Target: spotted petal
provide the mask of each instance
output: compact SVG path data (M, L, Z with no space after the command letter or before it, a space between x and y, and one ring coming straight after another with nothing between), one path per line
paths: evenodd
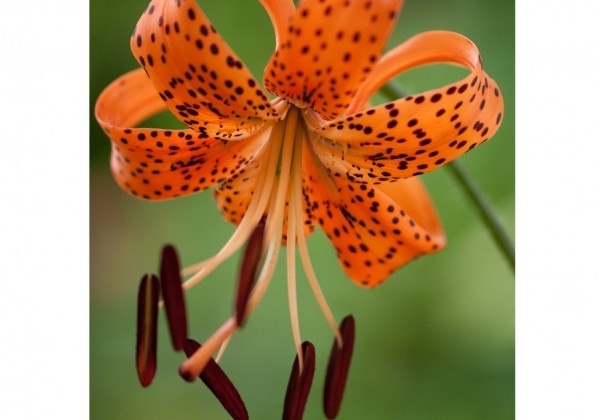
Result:
M290 101L301 108L310 107L326 119L332 119L342 114L349 105L360 84L368 75L379 58L382 52L403 0L304 0L299 6L265 71L265 86L271 92Z
M169 109L188 127L198 130L219 128L220 134L214 137L225 139L235 136L239 130L266 120L278 118L276 112L271 106L267 97L250 72L220 36L194 0L154 0L140 19L132 36L131 47L137 60L147 72L160 96L166 102Z
M435 209L425 189L418 178L412 178L389 183L381 188L370 185L354 183L338 177L330 177L315 155L310 153L310 147L305 147L303 161L304 190L313 215L334 245L340 262L347 275L356 283L365 287L375 287L388 278L392 272L421 255L438 251L445 245L445 237Z
M258 132L239 142L223 142L192 129L180 130L168 130L145 128L130 128L152 115L165 109L164 102L159 98L145 73L141 68L121 76L103 91L96 104L96 116L102 127L112 142L111 168L118 184L125 190L134 195L147 199L159 200L181 196L209 188L233 176L251 162L261 151L266 141L270 128L267 124Z
M357 98L350 109L356 110L363 106L365 100L390 77L401 71L421 65L440 62L457 64L471 69L471 74L459 82L421 94L410 96L327 123L311 121L313 145L321 160L332 173L354 181L381 182L409 177L428 172L458 157L489 139L498 129L502 120L503 100L497 85L482 69L478 51L474 44L461 35L449 32L438 31L419 34L385 56L357 94Z
M224 182L214 191L213 196L221 213L226 220L234 225L238 225L246 212L253 196L256 188L260 168L263 162L264 153L261 153L252 164L248 165L233 176Z

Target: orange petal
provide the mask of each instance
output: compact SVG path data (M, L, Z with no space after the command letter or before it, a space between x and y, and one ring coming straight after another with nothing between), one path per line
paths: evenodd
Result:
M334 0L304 0L299 6L281 40L279 47L271 59L265 71L265 86L271 92L292 102L300 108L310 107L328 120L344 113L360 84L368 75L379 58L382 52L403 0L370 0L360 1Z
M460 34L446 31L430 31L416 35L385 54L359 88L348 111L349 115L362 110L367 100L381 87L391 79L402 72L427 64L445 63L454 64L474 70L481 68L480 57L477 47L468 39Z
M238 225L246 212L254 193L256 186L259 172L262 162L263 152L261 155L257 156L252 164L248 165L215 189L213 196L221 213L226 220L234 225Z
M95 111L98 121L112 142L111 168L118 184L129 193L146 199L159 200L177 197L206 189L233 176L247 164L252 162L259 153L268 137L269 126L265 125L256 133L241 141L228 142L217 140L206 133L190 129L182 130L168 130L144 128L130 128L147 118L165 109L164 103L157 95L151 83L142 69L138 69L122 76L107 87L98 98Z
M189 127L196 129L209 125L218 125L225 120L229 125L236 123L227 130L234 132L236 128L243 128L256 120L275 119L277 115L266 96L250 72L219 35L194 0L169 1L154 0L141 17L131 38L131 48L137 60L147 72L159 94L173 114Z
M374 79L365 82L353 107L361 106L365 99L385 81L385 77L395 74L395 69L403 70L426 63L449 62L468 67L472 73L461 81L426 93L414 95L348 116L335 122L318 125L313 117L313 144L320 158L330 171L353 180L376 182L410 177L430 171L456 158L492 137L500 126L503 110L503 100L497 85L482 69L477 48L469 40L458 34L438 31L418 35L386 56L373 74Z
M260 0L261 3L266 10L274 27L276 40L276 49L280 44L280 42L288 27L289 22L295 11L295 7L292 0Z
M412 217L417 224L425 229L437 244L439 249L443 248L446 244L446 239L441 221L434 205L425 186L419 177L412 177L394 182L384 183L377 186L377 190L386 195L394 202L398 204L404 211Z
M307 152L303 162L305 192L313 215L334 245L340 262L348 276L357 284L367 287L375 287L387 279L392 272L421 255L438 251L445 245L445 237L435 209L426 191L418 179L414 178L386 184L383 188L350 182L342 178L329 176L314 154Z

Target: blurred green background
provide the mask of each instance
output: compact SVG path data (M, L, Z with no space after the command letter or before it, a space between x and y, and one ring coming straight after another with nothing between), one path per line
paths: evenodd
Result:
M375 291L359 288L345 277L325 236L319 231L308 240L312 259L325 293L338 320L352 312L358 325L353 363L339 419L514 419L514 275L446 168L423 176L443 220L448 238L448 247L437 255L421 258L395 274ZM142 202L122 192L112 179L109 168L110 144L90 113L91 251L91 385L91 419L227 419L225 411L201 383L188 384L181 380L176 371L183 357L172 352L164 318L160 317L158 372L151 387L143 390L136 379L134 356L137 284L144 272L157 272L159 251L166 242L177 244L184 266L203 259L218 250L233 230L220 216L208 192L163 203ZM488 196L509 233L514 238L514 7L513 2L472 0L407 0L388 47L426 30L441 29L457 31L472 39L479 47L486 70L500 85L507 105L502 128L493 139L461 159ZM234 337L221 363L241 392L253 419L280 419L284 394L294 355L288 312L283 259L269 292L244 329ZM146 0L91 0L91 62L90 111L100 91L117 76L138 66L129 51L129 36L147 4ZM244 0L198 1L218 30L259 79L273 49L274 37L269 19L257 1ZM239 259L238 255L186 295L192 336L202 342L232 311L233 291ZM317 369L305 419L322 418L321 399L325 366L333 340L329 330L299 269L299 306L303 338L313 342L317 350ZM410 71L398 79L405 91L418 92L460 79L465 73L444 65ZM171 119L154 118L153 123L164 126L174 124Z

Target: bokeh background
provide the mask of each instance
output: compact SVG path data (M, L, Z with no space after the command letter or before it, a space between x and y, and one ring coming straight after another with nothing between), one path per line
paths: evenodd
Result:
M447 168L423 176L445 225L449 246L439 254L422 258L396 273L376 290L363 290L346 279L325 236L319 230L309 240L310 252L325 293L338 320L350 312L357 320L357 337L353 362L340 419L514 419L514 275ZM91 335L91 419L227 419L226 413L201 381L190 385L179 378L177 368L184 358L171 350L164 316L160 316L158 373L149 389L142 389L136 378L134 358L137 283L144 272L157 272L160 247L167 242L177 244L184 266L213 255L234 230L220 216L208 192L167 202L155 203L140 201L119 190L109 171L110 144L90 113L91 251L90 281ZM485 67L500 86L507 104L502 128L493 139L460 159L488 196L504 226L514 240L514 3L498 0L407 0L388 46L393 46L422 31L438 29L458 31L473 40L479 47ZM241 392L253 419L280 419L285 390L294 355L288 312L283 259L268 293L243 330L235 336L221 363ZM146 0L91 0L91 61L90 112L100 91L117 76L138 66L129 50L129 36L147 4ZM275 41L269 19L257 0L198 0L214 25L260 80ZM233 292L239 260L238 254L187 295L191 335L201 341L211 334L232 311ZM321 407L323 380L332 337L299 268L299 306L303 338L313 342L317 350L317 369L305 419L324 418ZM410 71L397 79L405 91L418 92L460 79L466 72L446 65ZM172 118L155 117L151 125L177 127Z

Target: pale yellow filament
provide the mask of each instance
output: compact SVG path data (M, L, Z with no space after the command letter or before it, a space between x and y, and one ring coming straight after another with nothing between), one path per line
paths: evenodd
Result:
M186 290L203 279L219 265L241 247L247 240L263 214L271 194L254 194L241 222L227 242L215 256L183 269L180 275L185 276L195 273L192 277L185 282L182 287ZM280 154L287 120L287 118L276 123L270 132L265 151L266 163L262 165L257 178L257 184L254 191L270 191L275 178L271 175L276 172L278 158ZM279 115L284 116L289 108L289 104L281 98L277 98L270 103Z
M220 363L220 361L222 358L231 340L232 336L231 334L229 337L227 337L221 345L218 352L217 356L215 357L215 361L216 363Z
M216 255L202 262L186 268L182 270L182 275L187 275L193 272L197 272L192 276L181 286L185 289L188 289L200 281L234 253L245 243L263 215L268 203L269 194L261 194L260 191L270 191L275 178L271 175L276 171L277 158L283 137L284 123L279 123L272 130L269 140L269 148L266 152L268 155L266 164L262 165L259 174L255 191L245 215L232 236Z
M296 233L296 224L297 222L294 210L297 204L295 195L289 194L288 199L289 204L288 208L287 227L287 271L288 293L288 299L292 331L299 362L299 369L301 373L303 369L303 360L302 349L297 302L296 275L296 269L295 265L296 259L295 253ZM293 183L295 180L294 173L290 178L290 187L289 192L293 192ZM294 153L294 164L298 158Z
M342 338L335 319L323 293L313 268L307 248L304 227L303 223L297 223L296 228L297 241L302 263L308 280L316 300L324 315L327 321L334 333L339 346L342 346ZM291 185L291 194L297 202L293 207L296 220L303 221L303 207L302 202L303 198L302 189L302 157L300 151L295 157L293 173L293 179ZM298 143L303 144L299 140Z
M274 185L274 169L271 173L271 183L264 182L259 190L258 184L253 199L266 197L264 205L270 199L266 230L266 237L270 239L266 258L256 285L249 300L246 311L246 317L254 310L266 292L275 268L281 246L281 239L284 217L284 211L290 179L294 140L296 136L298 117L298 111L294 108L283 122L277 125L276 128L283 126L284 130L283 135L278 139L271 137L275 141L283 142L281 153L281 162L278 183ZM236 317L232 316L192 355L181 365L180 371L191 377L196 377L204 368L212 355L231 335L237 328ZM270 153L267 164L269 168L278 163L278 156ZM253 211L257 212L256 224L264 213L264 209L258 213L258 207ZM266 186L272 187L266 190Z
M335 320L316 277L308 252L304 227L302 180L302 154L305 128L299 118L297 109L292 107L286 119L276 124L271 133L268 148L266 152L267 160L260 170L254 195L246 213L234 235L216 256L185 270L199 270L196 274L186 282L186 289L203 278L218 265L241 247L264 214L268 206L265 231L267 240L263 246L267 252L259 277L249 299L245 316L249 316L261 301L271 281L280 253L285 213L286 199L289 204L287 215L287 267L289 308L294 342L298 356L300 372L303 368L303 360L297 303L295 247L297 243L305 272L314 295L328 323L335 334L338 345L342 346L342 338ZM181 367L181 371L194 378L201 372L212 355L220 347L216 360L221 360L233 333L238 328L235 316L231 316Z

